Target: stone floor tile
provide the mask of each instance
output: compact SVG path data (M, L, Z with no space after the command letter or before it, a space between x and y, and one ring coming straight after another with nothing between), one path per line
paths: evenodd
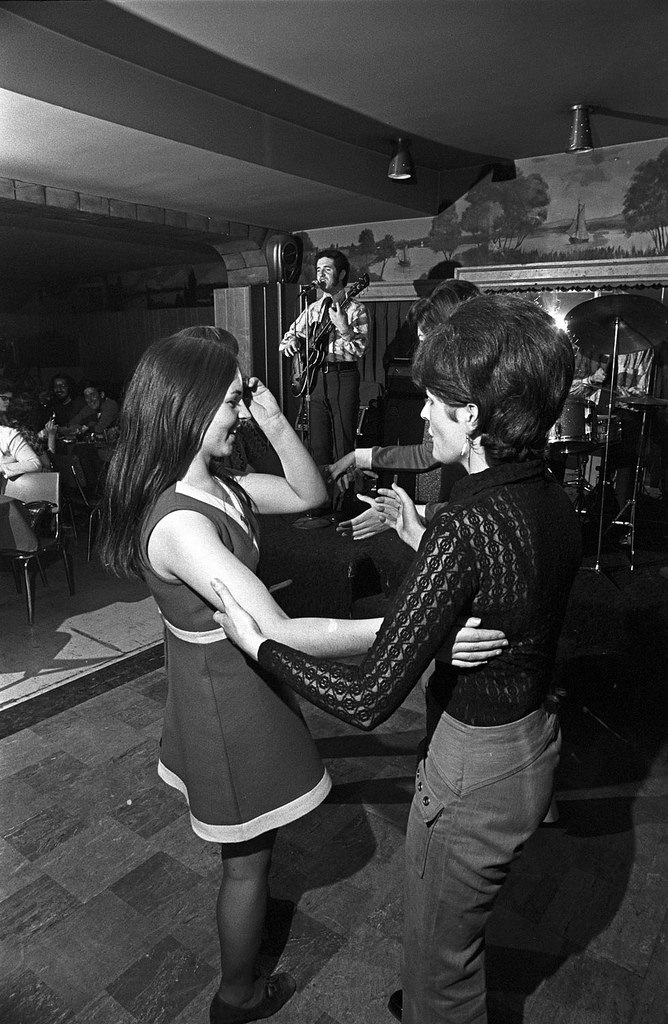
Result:
M3 780L0 786L0 821L3 834L14 828L18 828L38 811L43 810L49 806L49 800L44 794L32 787L17 774Z
M169 1024L205 988L210 986L217 973L209 964L204 964L170 937L166 937L154 946L151 950L132 965L107 988L108 993L130 1013L141 1024Z
M42 872L23 856L9 843L0 838L0 902L10 895L38 878Z
M17 974L4 975L0 980L0 1019L3 1024L29 1024L33 1022L41 1024L70 1024L74 1019L74 1013L69 1007L61 1002L55 994L28 970Z
M59 748L89 765L97 765L113 757L117 757L143 740L140 731L112 716L88 715L80 710L65 727L59 720L59 716L33 728L48 741L57 734Z
M167 825L181 818L186 819L182 824L189 827L189 816L187 812L187 805L182 795L158 780L158 785L135 793L132 798L119 805L111 812L111 816L131 831L147 839Z
M0 902L0 941L13 941L23 944L35 933L49 928L70 915L80 906L80 902L70 893L46 875L42 875Z
M120 768L116 762L111 761L94 767L86 766L71 780L63 784L53 792L53 799L61 807L89 824L97 822L104 816L108 815L121 805L134 798L143 789L131 773Z
M110 818L102 817L98 822L87 827L78 835L64 843L51 853L40 859L39 868L84 902L106 889L137 865L143 863L150 854L150 850L145 841Z
M200 876L164 853L157 853L152 855L121 877L110 887L113 892L140 913L159 921L165 918L182 897L183 892L196 886L201 880Z
M136 1019L115 1000L105 992L97 997L81 1009L76 1015L74 1024L137 1024Z
M42 761L48 754L57 752L60 748L57 744L47 740L29 728L0 740L0 781L16 773L26 766L33 765Z
M78 1011L88 1004L110 983L154 944L153 930L149 922L107 891L95 897L47 932L35 935L25 951L25 962L36 977L58 995L62 1002Z
M85 826L79 818L64 811L59 807L50 806L4 832L4 838L29 860L37 860L81 832Z
M88 767L85 763L58 749L38 762L22 768L15 776L26 782L39 792L49 795L74 782Z

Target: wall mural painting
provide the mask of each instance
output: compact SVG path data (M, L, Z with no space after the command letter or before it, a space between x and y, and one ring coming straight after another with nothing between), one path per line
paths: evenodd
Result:
M303 280L312 279L315 251L332 245L345 251L352 264L352 279L367 271L374 282L405 283L429 276L451 276L452 264L459 266L598 260L665 255L668 251L668 139L593 150L582 154L559 154L518 161L515 181L493 183L489 177L436 217L313 230L302 233L305 245Z

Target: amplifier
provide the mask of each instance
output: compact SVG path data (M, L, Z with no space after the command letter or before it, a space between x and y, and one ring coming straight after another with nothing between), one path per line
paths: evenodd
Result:
M421 393L412 380L412 361L409 359L394 360L386 365L386 391L388 394L411 395L419 395Z

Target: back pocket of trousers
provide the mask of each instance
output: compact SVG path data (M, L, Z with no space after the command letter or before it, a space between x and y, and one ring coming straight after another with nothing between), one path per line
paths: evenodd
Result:
M426 779L424 769L424 762L419 763L416 773L415 784L414 807L418 813L414 817L415 824L411 831L410 842L412 861L413 867L420 877L424 876L431 838L433 834L434 827L444 808L443 802L432 789Z

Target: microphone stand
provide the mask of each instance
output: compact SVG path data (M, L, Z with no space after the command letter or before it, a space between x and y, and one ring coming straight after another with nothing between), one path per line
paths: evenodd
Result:
M300 286L300 301L301 311L305 313L305 392L302 399L298 416L299 431L302 435L302 441L309 452L313 456L311 429L311 389L310 368L313 351L312 338L318 326L317 319L309 326L308 311L308 295L314 287L314 283ZM317 510L308 510L304 515L293 522L293 527L299 529L316 529L331 526L331 519L317 515Z

